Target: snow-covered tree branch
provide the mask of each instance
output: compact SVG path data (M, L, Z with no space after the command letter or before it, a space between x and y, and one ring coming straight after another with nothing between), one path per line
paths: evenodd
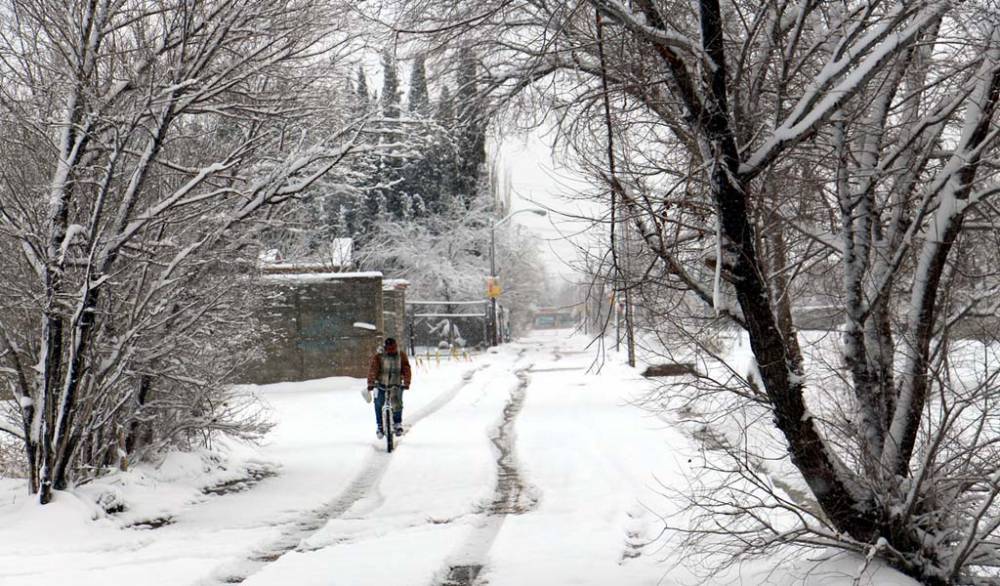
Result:
M839 543L847 549L875 552L925 583L943 584L975 579L997 556L994 435L988 408L996 397L990 383L997 364L988 359L978 379L957 366L970 350L954 316L968 315L970 302L997 282L995 251L986 244L998 218L992 202L996 178L998 73L997 32L1000 16L989 2L777 2L636 0L577 3L527 0L478 6L482 19L464 26L467 37L494 49L498 66L493 91L514 103L528 94L546 99L563 137L603 189L597 191L644 244L640 257L659 269L633 274L635 288L647 290L652 312L685 325L678 308L688 308L687 339L705 339L696 329L712 314L725 316L746 334L754 361L740 376L754 389L732 394L762 400L789 459L808 488L825 529L806 518L803 533L776 530L762 514L775 501L765 499L759 508L739 506L741 519L757 522L767 543ZM832 308L843 320L839 367L810 358L795 323L817 306ZM401 2L406 17L439 19L456 5L446 0ZM686 291L686 302L659 307L674 289ZM832 391L837 410L820 398ZM745 482L758 472L742 468ZM711 307L693 312L694 301Z
M363 122L323 95L332 84L330 56L340 55L354 40L346 31L350 7L309 0L142 3L12 0L1 5L3 34L0 43L0 115L9 138L2 148L3 183L0 187L0 236L6 292L0 314L5 380L18 401L31 487L43 504L70 482L77 468L99 469L138 449L194 441L218 432L252 436L267 428L251 408L239 408L222 383L248 356L243 331L255 297L249 279L257 219L300 194L359 150Z

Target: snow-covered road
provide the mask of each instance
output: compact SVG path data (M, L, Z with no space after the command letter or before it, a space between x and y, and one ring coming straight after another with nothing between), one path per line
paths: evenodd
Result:
M594 357L564 332L548 332L513 344L481 361L482 367L451 401L409 432L371 492L308 538L301 545L249 577L244 584L262 586L286 584L292 575L296 584L384 584L424 586L479 584L657 584L666 572L654 551L643 557L643 545L657 535L660 521L641 504L655 499L653 469L672 470L679 464L669 449L636 451L635 434L646 434L647 447L666 447L661 425L635 408L623 408L621 373L587 374ZM653 462L645 458L654 450L660 454Z
M634 371L611 360L595 375L585 340L557 331L540 333L468 361L416 360L413 387L406 396L407 434L391 456L374 437L374 415L358 394L362 380L332 379L252 388L272 407L277 425L266 445L257 450L235 448L236 470L216 470L195 456L172 455L159 469L137 469L108 483L61 494L52 506L37 507L12 480L0 481L0 584L7 586L70 584L74 586L191 585L242 583L251 586L410 586L515 586L699 584L705 582L659 537L663 524L657 513L670 507L662 495L664 484L683 490L701 449L685 434L629 402L647 387ZM95 494L113 489L129 507L125 511L108 516L92 505ZM788 574L761 574L749 564L734 578L738 582L787 584ZM266 472L260 482L232 485L248 469ZM808 580L809 585L846 583ZM206 484L223 488L205 492Z

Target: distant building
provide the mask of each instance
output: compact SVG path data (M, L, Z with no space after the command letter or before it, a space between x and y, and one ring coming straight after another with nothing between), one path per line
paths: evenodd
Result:
M580 321L576 311L570 309L554 308L541 308L536 310L533 316L532 325L533 329L560 329L576 327Z

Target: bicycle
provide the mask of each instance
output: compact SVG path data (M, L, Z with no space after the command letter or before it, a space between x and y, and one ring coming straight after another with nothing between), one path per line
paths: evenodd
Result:
M402 393L402 385L390 385L387 387L378 387L385 390L385 399L382 406L381 415L382 429L385 435L387 452L391 453L394 449L395 437L392 406L394 397L396 393Z

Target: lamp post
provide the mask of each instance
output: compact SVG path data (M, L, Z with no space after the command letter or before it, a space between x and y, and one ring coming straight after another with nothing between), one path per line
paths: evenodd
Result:
M509 220L514 216L520 213L527 212L542 216L547 214L546 210L535 208L526 208L517 210L494 222L491 227L490 256L490 274L492 283L496 286L495 233L497 227ZM498 326L497 303L497 295L490 293L491 303L491 345L494 346L498 345Z

